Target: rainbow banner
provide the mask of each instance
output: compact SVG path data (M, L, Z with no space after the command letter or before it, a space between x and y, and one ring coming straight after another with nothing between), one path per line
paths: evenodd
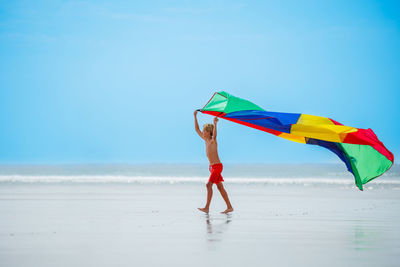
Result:
M354 175L356 184L359 189L363 191L363 185L387 171L392 166L394 159L393 155L378 139L372 129L363 129L346 126L332 119L318 116L296 113L269 112L249 101L234 96L222 91L214 93L212 97L200 111L205 114L216 116L231 121L250 127L267 132L288 140L301 143L321 146L333 152L345 163L348 170Z

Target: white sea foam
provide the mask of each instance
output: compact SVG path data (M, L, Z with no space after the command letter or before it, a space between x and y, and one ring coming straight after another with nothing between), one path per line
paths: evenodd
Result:
M179 177L157 176L129 176L107 175L76 175L72 176L52 175L0 175L0 184L3 183L93 183L104 184L108 183L127 184L133 183L144 184L168 184L191 183L204 183L207 181L207 177ZM297 178L293 177L283 178L276 178L268 177L264 178L258 177L242 177L240 178L224 178L226 183L237 184L261 184L284 185L328 185L332 184L341 185L354 185L354 180L345 178L329 178L301 177ZM382 185L396 185L400 186L400 180L388 179L376 179L369 183L371 184Z

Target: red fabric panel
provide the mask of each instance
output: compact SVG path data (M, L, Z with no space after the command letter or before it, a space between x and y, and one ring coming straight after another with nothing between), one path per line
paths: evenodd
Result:
M212 116L223 117L225 114L226 113L214 111L201 111L202 113L212 115Z
M373 131L372 129L358 129L358 131L356 132L348 133L345 138L344 137L343 143L357 144L364 145L369 145L387 158L392 162L394 162L394 156L383 144L377 137ZM344 125L332 119L329 119L336 125Z
M343 143L357 144L364 145L369 145L387 158L392 162L394 161L394 156L384 145L377 137L374 132L370 129L358 129L358 131L356 132L348 133L343 141Z

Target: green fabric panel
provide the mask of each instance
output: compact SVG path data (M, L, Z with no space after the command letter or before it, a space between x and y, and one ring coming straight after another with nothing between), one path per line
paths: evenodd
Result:
M224 112L226 106L228 102L228 98L217 93L216 93L208 103L203 109L203 110L210 111Z
M215 111L228 113L237 111L248 110L265 110L260 107L256 105L251 102L231 95L223 91L221 92L216 93L209 103L203 109L203 110L208 111Z
M364 190L362 185L383 174L387 170L392 166L392 162L383 155L377 151L372 147L368 145L362 145L342 143L337 143L342 147L344 151L350 159L350 163L351 163L356 182L356 184L360 190Z

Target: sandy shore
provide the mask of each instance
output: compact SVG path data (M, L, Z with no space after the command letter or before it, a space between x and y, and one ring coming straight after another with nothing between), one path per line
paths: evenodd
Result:
M278 186L231 184L227 183L226 187L236 210L231 216L217 213L226 207L216 189L210 215L202 214L196 208L204 205L205 187L198 184L0 184L0 261L2 266L191 266L380 266L397 266L400 254L400 190L379 188L362 192L350 187L283 185Z

